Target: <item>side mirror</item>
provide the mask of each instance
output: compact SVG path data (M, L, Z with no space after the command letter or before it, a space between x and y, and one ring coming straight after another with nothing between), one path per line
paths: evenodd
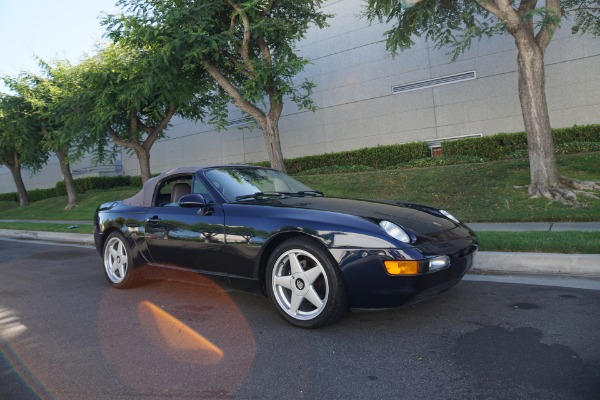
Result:
M185 208L204 207L207 205L205 198L200 194L189 194L184 196L178 201L178 205Z

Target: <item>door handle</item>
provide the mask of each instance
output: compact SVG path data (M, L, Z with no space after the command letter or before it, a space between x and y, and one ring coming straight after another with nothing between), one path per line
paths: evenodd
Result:
M149 218L148 219L147 217L146 222L151 223L156 223L161 221L161 220L158 216L154 216Z

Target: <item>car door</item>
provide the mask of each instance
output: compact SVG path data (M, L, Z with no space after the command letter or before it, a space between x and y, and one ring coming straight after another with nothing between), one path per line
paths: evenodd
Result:
M222 268L224 245L224 216L223 209L220 204L216 204L203 183L195 176L188 176L169 178L158 185L153 204L148 210L145 223L145 238L151 256L155 264L174 266L210 272L220 272ZM190 186L187 192L202 194L207 202L206 207L182 207L177 204L180 185L186 184Z

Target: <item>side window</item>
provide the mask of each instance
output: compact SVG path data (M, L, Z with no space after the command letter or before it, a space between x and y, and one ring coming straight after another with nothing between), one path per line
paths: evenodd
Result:
M193 176L192 193L196 194L200 194L203 196L207 203L214 203L214 200L205 184L195 175Z
M184 195L191 193L192 180L192 176L179 176L174 178L168 179L160 183L156 195L155 194L154 206L167 206L176 205L178 200Z

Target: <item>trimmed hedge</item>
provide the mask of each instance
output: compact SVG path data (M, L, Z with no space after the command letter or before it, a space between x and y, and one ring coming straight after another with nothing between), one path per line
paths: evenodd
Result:
M129 186L137 187L142 188L143 184L142 185L142 180L141 176L131 176ZM152 177L157 176L159 175L157 174L152 174Z
M12 201L19 202L19 198L17 193L16 192L12 192L10 193L4 193L0 194L0 201Z
M600 151L600 141L598 142L578 142L562 143L555 146L556 154L569 154L591 152L595 152Z
M338 167L363 166L375 169L384 169L388 167L413 160L430 156L430 151L428 145L424 142L414 142L403 144L380 146L349 151L322 154L285 160L286 171L291 174L297 174L304 171L324 169L331 167L340 168ZM256 165L268 165L268 163L256 163Z
M50 198L56 197L58 196L57 192L55 188L50 188L48 189L39 189L27 190L28 198L30 202L33 202ZM13 192L7 193L0 194L0 201L10 201L19 202L19 197L17 192Z
M478 157L493 160L497 160L505 158L512 158L516 155L527 151L527 143L525 131L516 133L504 133L476 138L464 139L442 142L442 154L449 157L456 156L467 156ZM595 143L600 142L600 125L576 126L569 128L552 129L555 147L560 148L561 145L577 142L584 143ZM592 146L580 146L583 148L588 148Z
M87 177L75 179L74 181L77 193L81 194L91 190L106 190L120 186L131 186L132 177L126 176L113 176L109 177ZM64 181L57 181L55 188L57 195L62 196L67 194Z
M27 194L30 202L34 202L46 199L55 197L60 196L60 195L56 189L57 188L51 188L47 189L39 189L27 190Z
M77 193L82 194L92 190L108 190L117 187L128 186L141 187L141 176L113 176L111 177L90 177L78 178L74 180ZM34 202L50 198L67 195L66 188L63 180L56 182L55 188L27 190L28 197L30 202ZM19 201L18 192L0 194L0 201Z
M552 129L555 145L559 144L575 142L600 142L600 123L595 125L588 125L580 126L576 125L569 128L562 128Z

